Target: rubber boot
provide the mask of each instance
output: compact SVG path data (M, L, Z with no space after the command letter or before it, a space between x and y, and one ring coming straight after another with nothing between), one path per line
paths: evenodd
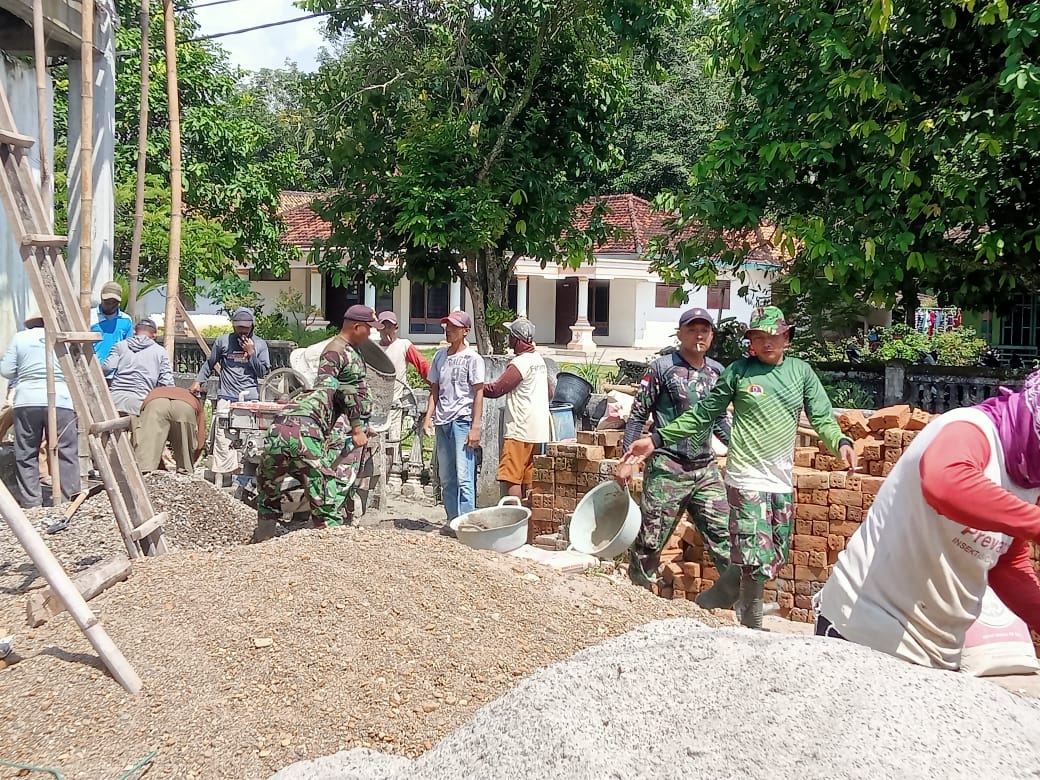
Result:
M732 609L740 593L741 571L740 566L730 566L721 573L719 579L709 589L698 594L695 599L695 603L704 610L719 609Z
M764 583L757 581L748 575L743 575L740 582L737 610L741 624L751 629L762 630Z

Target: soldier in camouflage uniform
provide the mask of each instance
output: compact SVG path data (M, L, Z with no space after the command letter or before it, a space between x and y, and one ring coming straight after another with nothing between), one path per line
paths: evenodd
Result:
M730 549L729 512L726 490L709 442L693 448L688 442L680 441L669 447L657 449L644 467L641 529L630 551L629 577L636 584L649 586L657 582L661 551L674 530L683 511L687 511L701 534L716 566L721 570L729 566ZM651 364L641 382L625 430L624 444L626 449L643 434L644 426L652 414L654 429L665 426L705 396L715 384L724 367L705 355L713 339L714 325L711 315L705 309L693 308L681 314L678 331L680 351L659 358ZM725 444L729 439L729 421L724 415L716 424L715 431ZM632 464L621 464L617 474L618 481L625 485L631 476Z
M342 434L334 435L333 431L347 408L347 402L338 380L332 377L319 378L317 387L297 397L275 418L267 432L263 451L258 468L258 525L254 540L259 541L272 537L277 522L281 517L281 483L284 477L292 477L304 484L310 505L312 521L316 527L333 527L345 524L350 519L346 504L348 496L347 484L341 481L336 471L335 462L341 453L345 439Z
M352 438L355 448L366 448L368 440L365 429L371 410L371 401L366 380L366 365L355 346L370 338L372 325L376 320L374 311L369 307L355 304L347 309L340 332L326 346L321 356L317 372L319 380L326 376L336 378L343 389L352 388L352 397L347 399L349 414L337 423L330 435L329 448L338 454ZM340 479L356 488L358 473L366 459L367 451L340 459L336 466ZM356 489L350 491L347 502L348 514L352 513Z

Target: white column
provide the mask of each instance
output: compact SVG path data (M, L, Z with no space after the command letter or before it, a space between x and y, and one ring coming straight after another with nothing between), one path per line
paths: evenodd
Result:
M567 345L567 349L589 353L595 352L596 345L593 339L593 332L594 328L590 323L588 318L589 310L589 278L581 275L578 279L578 294L577 317L575 324L571 326L572 338L571 342Z
M113 278L114 212L115 204L114 187L115 45L114 40L115 10L110 0L97 3L95 10L94 95L93 195L92 270L93 303L97 303L101 285ZM69 119L67 153L67 173L69 249L66 259L74 288L78 290L79 274L78 248L80 243L80 160L81 66L79 60L69 63L68 111Z
M311 269L309 277L309 305L317 310L316 320L325 323L325 303L323 299L323 288L324 276L318 269Z
M519 318L528 318L528 276L517 276L517 313Z
M365 305L374 309L376 305L377 296L375 286L366 282L365 287Z
M456 279L452 279L449 290L449 311L455 311L461 309L462 305L462 285L460 280Z

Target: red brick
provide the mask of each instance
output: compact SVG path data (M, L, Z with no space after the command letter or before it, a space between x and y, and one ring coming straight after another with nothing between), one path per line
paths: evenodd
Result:
M832 565L837 563L839 557L842 551L840 550L829 550L827 554L827 561L828 565Z
M868 419L868 425L871 430L876 432L893 428L904 428L909 421L911 416L911 410L909 405L903 405L885 407L874 412L872 416Z
M905 449L910 446L910 445L918 435L918 431L906 430L902 432L902 437L901 446Z
M826 567L820 567L800 566L795 564L795 573L796 579L814 582L825 582L829 573Z
M884 438L884 447L901 448L902 446L902 437L903 431L900 429L890 429L885 431Z
M795 608L791 610L791 611L788 619L794 622L804 622L806 623L811 622L812 618L810 617L812 613L808 610Z
M554 502L554 509L559 510L563 510L569 512L573 512L576 507L577 499L573 496L568 497L557 495Z
M778 573L778 577L790 579L795 579L795 568L792 563L788 563L781 567Z
M815 456L816 450L812 448L796 448L794 455L794 465L797 467L804 467L811 468Z
M795 534L813 534L813 521L806 519L795 519Z
M810 490L802 490L800 489L795 491L795 503L806 504L811 503L812 491Z
M860 523L863 517L863 511L861 508L853 507L846 507L846 519L851 522Z
M869 472L872 477L882 477L883 463L880 461L869 461L868 468Z
M895 463L886 462L882 466L882 476L887 477L894 469L897 464Z
M859 528L860 523L849 521L842 522L830 522L830 533L845 538L851 537Z
M791 561L796 568L802 566L808 566L808 551L798 550L792 550L791 555Z
M859 458L865 460L879 460L881 456L882 441L875 438L868 438L854 442L854 450Z
M596 461L597 463L606 457L603 446L580 444L575 445L575 456L586 461Z
M828 550L843 550L845 546L845 537L842 535L833 533L827 535L827 546Z
M817 489L812 491L812 504L825 507L829 504L828 497L828 490L824 489Z
M815 463L815 468L820 471L830 472L834 458L832 456L825 454L820 454L816 456ZM828 480L827 486L829 486L829 475Z
M901 447L887 447L886 445L884 453L884 461L887 463L896 463L902 455L903 451Z
M688 579L693 578L699 579L701 575L701 567L698 563L684 562L682 566L684 574Z
M924 428L931 419L931 415L922 409L915 409L911 414L910 418L903 427L910 432L915 432Z
M867 419L860 410L848 410L837 418L837 422L843 433L853 440L864 437L869 434L870 430Z
M795 596L790 593L779 593L777 601L778 605L783 609L790 609L794 606Z
M796 519L815 520L823 520L828 519L829 513L828 507L811 504L800 504L795 506L795 515Z
M884 479L877 477L862 477L862 493L864 496L877 494L884 483Z
M533 456L533 468L538 469L542 469L553 470L555 461L553 457L545 456Z
M829 488L829 481L830 477L829 473L810 472L797 474L797 487L802 490L806 490L825 489Z
M833 504L829 508L829 519L831 522L838 521L842 521L846 520L848 507L843 505Z
M807 596L811 595L811 583L804 581L796 581L794 584L794 593L797 595L803 595Z
M829 532L829 521L813 521L812 526L812 535L821 536L826 536Z
M826 538L822 537L807 535L796 535L793 536L792 549L796 550L815 551L824 551L827 549Z
M861 492L862 486L862 478L860 474L852 473L846 475L846 484L844 488L858 492Z
M827 553L824 551L811 551L809 554L808 566L813 567L825 567L827 564Z
M873 503L875 496L867 494L863 494L863 507L864 517L866 517L866 513L867 511Z
M796 608L804 610L808 610L812 609L812 601L811 597L807 596L796 595L794 598L794 603Z
M848 473L840 470L839 472L832 472L829 476L829 488L846 488Z
M848 506L862 506L863 496L860 492L841 489L836 489L829 491L830 503Z

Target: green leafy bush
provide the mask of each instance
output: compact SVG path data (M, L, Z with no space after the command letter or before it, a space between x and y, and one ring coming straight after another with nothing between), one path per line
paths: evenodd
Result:
M877 404L874 395L861 386L851 381L842 380L832 384L825 384L824 388L832 405L837 408L873 409Z
M792 346L792 354L813 363L826 362L847 362L847 350L852 347L859 351L864 362L887 362L893 360L904 360L915 364L920 358L922 353L936 352L936 362L941 365L958 366L975 366L987 345L972 328L960 328L935 334L932 338L904 324L898 324L888 328L875 328L870 333L877 341L871 341L861 335L838 340L824 341L809 336L796 336Z

